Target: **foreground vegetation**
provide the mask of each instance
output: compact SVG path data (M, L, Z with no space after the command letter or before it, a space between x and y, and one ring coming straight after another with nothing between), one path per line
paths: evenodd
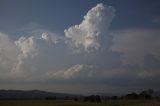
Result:
M0 100L0 106L160 106L160 100L156 99L154 100L111 100L99 103L83 102L79 101L75 102L77 101L65 100Z

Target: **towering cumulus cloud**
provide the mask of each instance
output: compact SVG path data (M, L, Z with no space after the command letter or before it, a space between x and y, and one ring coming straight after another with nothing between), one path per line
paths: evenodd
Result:
M153 86L151 85L159 86L160 77L160 29L148 29L142 28L128 29L110 30L109 31L109 27L115 15L115 10L113 7L104 5L101 2L94 7L89 10L80 24L72 26L64 30L64 33L60 34L55 33L55 32L37 27L35 28L30 27L27 31L22 31L24 36L17 37L14 41L11 36L0 32L0 83L16 82L12 84L17 84L17 82L21 82L31 84L46 83L44 84L54 83L51 85L55 86L55 84L66 84L70 85L79 84L85 84L86 88L92 84L100 86L122 86L126 87L130 84L132 88L138 86ZM75 51L79 51L76 54Z
M62 79L66 80L73 79L89 78L94 77L95 73L94 71L94 67L91 62L84 61L87 57L91 59L87 54L92 51L98 50L101 46L102 40L104 36L107 36L107 31L114 16L115 11L112 7L104 5L101 3L89 10L81 24L71 27L65 30L65 36L59 35L51 32L43 32L42 34L36 33L38 31L31 31L29 38L28 36L18 38L18 40L14 41L11 40L8 35L0 33L0 70L4 71L5 75L1 73L0 78L2 80L8 79L13 81L14 78L17 81L31 81L54 80L58 80ZM78 50L82 50L86 52L76 54L67 47L69 46L73 46Z
M114 8L113 8L109 6L105 6L101 3L94 7L90 10L88 12L84 18L84 19L81 24L73 26L68 29L65 30L65 36L70 39L76 48L81 49L82 49L88 52L92 51L97 50L99 49L101 45L101 41L99 40L103 39L102 36L105 36L106 33L108 28L109 27L112 20L114 16L114 12L115 12Z

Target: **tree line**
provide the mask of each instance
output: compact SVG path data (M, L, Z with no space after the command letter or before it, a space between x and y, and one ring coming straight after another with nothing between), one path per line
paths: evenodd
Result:
M21 97L17 98L19 97L15 98L3 98L3 95L2 97L0 93L0 100L9 99L16 99L20 100L27 99L32 99L30 100L37 99L52 100L72 100L77 101L90 102L94 102L99 103L103 101L112 100L127 99L153 99L156 97L153 97L154 90L150 89L142 91L139 93L134 93L136 92L129 93L125 95L121 96L103 96L97 95L81 96L66 96L62 97L52 96L46 96L42 98L38 97L26 98L19 98Z

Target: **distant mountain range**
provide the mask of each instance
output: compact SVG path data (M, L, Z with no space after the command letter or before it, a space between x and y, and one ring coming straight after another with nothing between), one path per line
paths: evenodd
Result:
M80 97L81 95L72 94L58 93L49 92L38 90L31 90L27 91L21 90L0 90L0 99L62 99L71 98Z
M0 90L0 99L70 99L82 97L82 95L75 94L59 93L50 92L38 90ZM93 95L108 96L120 96L124 95L123 96L127 94L120 94L104 93L96 93ZM160 91L155 91L152 96L155 97L160 97Z

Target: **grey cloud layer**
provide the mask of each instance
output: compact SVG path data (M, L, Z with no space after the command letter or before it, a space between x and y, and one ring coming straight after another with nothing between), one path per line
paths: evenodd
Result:
M123 64L134 65L138 65L135 67L137 67L141 68L136 70L141 70L138 72L138 76L142 78L145 77L154 77L159 76L160 73L158 65L159 64L160 56L160 31L157 29L150 29L152 30L146 29L134 29L132 30L128 30L118 31L112 32L113 38L113 44L110 48L111 51L117 52L121 54L121 59L123 63Z
M139 64L139 65L143 64L145 56L150 54L156 56L156 57L160 56L160 39L159 34L160 36L160 31L157 29L158 30L141 29L132 29L134 30L129 30L117 31L112 33L114 37L113 38L113 45L111 46L111 50L117 52L124 54L124 63L129 64Z
M159 30L135 29L115 31L109 31L109 27L115 15L115 9L112 7L103 5L101 3L89 10L84 19L79 25L72 26L64 31L65 36L59 36L56 34L49 32L50 33L45 32L40 35L36 35L31 33L30 37L20 37L18 40L14 41L10 39L9 35L4 34L0 32L0 78L1 82L6 82L4 81L13 82L53 82L69 83L73 82L84 83L89 82L96 83L111 84L126 85L130 83L144 83L144 84L148 81L152 82L160 80L158 77L160 74L159 70L160 58L160 36L159 38L160 32ZM152 80L147 79L152 77Z

